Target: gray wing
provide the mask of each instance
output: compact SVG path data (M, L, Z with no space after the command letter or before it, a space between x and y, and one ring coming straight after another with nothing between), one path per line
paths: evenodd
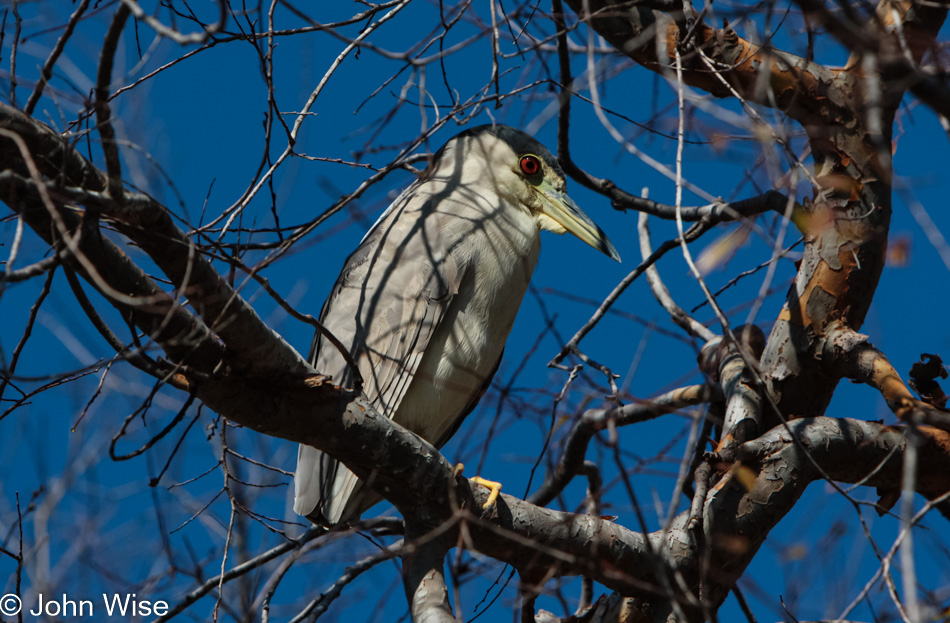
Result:
M442 235L439 220L443 215L433 210L431 202L425 199L405 200L415 194L407 191L383 215L347 260L321 315L321 322L349 351L363 380L363 393L380 412L392 418L412 380L428 344L461 282L462 271ZM333 524L354 517L380 499L374 492L364 489L355 475L335 460L314 448L302 445L299 450L295 486L295 512ZM312 345L310 360L319 372L331 375L334 382L346 386L354 386L354 374L337 348L318 332Z

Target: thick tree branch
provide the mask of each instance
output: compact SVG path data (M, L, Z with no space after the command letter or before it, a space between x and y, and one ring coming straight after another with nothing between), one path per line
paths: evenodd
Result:
M722 76L745 100L770 107L776 106L791 117L803 123L820 123L830 112L831 103L820 103L813 96L835 81L835 72L808 60L773 48L767 45L755 44L740 37L730 29L714 29L698 21L694 28L694 40L690 44L701 49L714 63ZM648 69L659 73L670 72L674 68L675 48L682 39L676 17L682 13L653 10L642 4L631 4L622 0L566 0L576 13L617 49ZM683 78L686 84L706 91L718 97L731 97L731 91L692 54L684 57ZM767 83L772 91L761 87Z
M252 373L289 373L299 377L314 373L302 357L260 319L254 310L227 282L172 220L167 209L146 195L125 192L121 202L102 192L107 184L105 175L96 169L49 128L0 103L0 128L8 128L23 139L42 174L47 178L48 190L55 195L59 185L65 180L67 186L62 191L70 201L80 200L114 221L118 229L132 240L154 260L228 349L228 364ZM130 262L113 257L123 253L99 233L83 236L81 253L100 268L97 275L113 286L115 291L140 296L145 293L165 299L164 307L178 308L174 300L153 284L131 286L130 282L148 280L143 274L134 275L135 269L113 270ZM42 236L52 234L52 216L30 189L40 181L10 178L0 179L6 183L8 203L12 207L26 198L32 207L24 212L30 226ZM133 312L136 324L165 347L181 339L181 331L161 332L164 324L180 326L195 323L189 314L142 314ZM18 172L24 159L14 145L6 141L0 147L0 170ZM57 214L71 231L79 231L80 218L60 204ZM98 283L91 281L113 303L119 305ZM194 355L190 353L188 363L195 365ZM175 360L187 356L169 353ZM54 160L61 153L62 161ZM203 364L199 369L210 370Z
M457 623L451 607L443 570L443 561L448 549L441 539L426 539L424 534L407 531L407 540L412 540L404 557L403 572L404 584L412 618L415 623Z
M836 325L828 330L823 346L821 362L826 371L830 374L868 384L880 392L890 408L901 421L910 422L915 411L922 422L950 431L950 413L936 408L915 398L885 355L871 344L867 336L840 326Z
M182 308L160 288L116 245L102 235L86 235L79 238L79 251L97 270L93 276L80 269L93 286L106 281L113 291L124 293L126 299L110 301L124 316L143 330L165 348L173 362L186 362L196 370L210 372L223 357L223 349L205 326ZM0 128L17 136L25 143L33 163L51 184L87 185L104 189L105 181L100 172L85 161L60 137L47 127L6 106L0 105ZM0 138L0 195L5 203L21 215L30 227L52 247L60 234L48 207L36 190L35 182L31 180L26 161L15 141ZM55 215L69 232L79 232L82 220L75 211L65 209L60 205ZM139 300L141 304L128 304L129 297Z
M795 0L804 13L812 20L823 25L837 39L853 52L847 64L848 71L863 75L861 57L874 56L880 75L886 86L887 106L895 108L907 89L937 112L950 117L950 86L945 75L934 75L921 68L920 64L926 52L932 49L938 33L947 16L948 6L947 2L913 2L906 0L882 0L877 6L874 16L868 20L856 11L832 12L819 0Z
M786 425L779 425L764 435L739 447L738 458L744 463L758 463L760 470L751 487L739 483L747 478L749 471L734 470L716 486L706 505L705 536L711 548L713 577L716 581L706 594L716 608L726 596L732 583L752 560L768 533L793 506L811 482L822 480L824 471L833 480L842 482L892 486L900 482L900 472L907 441L901 429L859 420L819 417L799 419ZM930 480L918 482L918 490L930 499L950 491L950 435L937 429L924 429L930 440L919 448L921 471L930 474Z
M778 426L762 436L739 447L738 458L744 461L789 461L790 473L799 472L814 480L821 477L817 470L818 466L835 481L886 488L900 487L903 456L908 443L904 428L848 418L801 418L789 423L788 427ZM950 491L950 433L931 427L918 427L924 439L918 449L919 459L917 491L932 500ZM810 453L813 463L806 458L805 452ZM799 441L800 445L793 442L793 437Z

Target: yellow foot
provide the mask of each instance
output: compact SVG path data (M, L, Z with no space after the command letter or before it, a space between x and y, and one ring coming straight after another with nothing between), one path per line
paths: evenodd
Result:
M491 481L475 476L470 479L473 483L484 487L490 489L490 493L488 499L483 505L483 510L492 507L496 502L503 485L499 482ZM457 478L461 475L464 469L464 464L460 463L453 469L453 476Z
M499 482L487 480L477 476L470 479L474 483L490 489L491 493L490 493L487 501L483 505L483 509L487 509L493 506L496 502L502 488L502 484Z

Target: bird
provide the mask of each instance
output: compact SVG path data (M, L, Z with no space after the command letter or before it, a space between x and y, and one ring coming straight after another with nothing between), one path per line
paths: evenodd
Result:
M446 444L488 388L501 360L503 350L540 253L540 230L569 233L619 262L621 257L606 235L566 194L565 174L550 151L527 133L504 125L480 125L460 132L435 153L425 171L390 204L347 259L323 307L308 359L315 369L342 386L352 387L360 377L363 394L376 410L439 448ZM325 527L350 523L383 498L336 459L308 445L299 446L295 483L294 511Z

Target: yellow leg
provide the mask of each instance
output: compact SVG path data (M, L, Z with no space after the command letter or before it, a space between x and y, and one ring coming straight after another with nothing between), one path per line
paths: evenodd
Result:
M490 489L490 493L488 499L483 505L483 510L492 507L496 502L502 488L501 482L490 481L478 476L470 478L473 483L484 487ZM458 478L462 473L464 469L464 464L460 463L453 469L453 475Z

